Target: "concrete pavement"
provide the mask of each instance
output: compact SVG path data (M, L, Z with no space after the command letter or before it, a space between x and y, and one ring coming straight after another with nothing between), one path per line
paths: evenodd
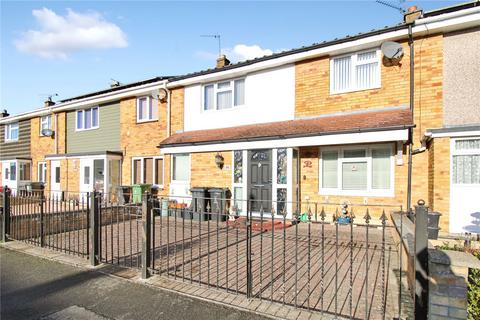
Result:
M193 319L197 320L206 319L245 319L249 320L268 319L259 315L184 296L113 277L94 270L79 269L71 266L0 248L1 286L1 319L135 319Z

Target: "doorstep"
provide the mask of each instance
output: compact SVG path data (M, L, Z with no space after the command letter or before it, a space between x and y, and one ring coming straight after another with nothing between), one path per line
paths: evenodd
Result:
M199 285L188 281L177 280L158 275L153 275L147 279L142 279L140 270L127 268L114 265L102 264L94 267L90 265L87 259L81 257L70 255L52 250L38 247L30 244L18 241L9 241L0 244L0 246L6 249L20 252L53 261L74 266L79 268L86 269L121 278L125 280L145 285L159 289L179 294L207 302L221 305L226 307L238 309L243 311L250 312L273 319L292 319L296 320L305 319L311 320L330 319L334 319L333 316L326 314L322 315L318 312L314 312L283 305L279 303L256 299L249 299L244 295Z

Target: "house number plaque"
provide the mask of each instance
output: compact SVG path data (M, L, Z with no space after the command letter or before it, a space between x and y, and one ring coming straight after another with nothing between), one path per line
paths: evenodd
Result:
M312 161L310 160L305 160L303 163L303 168L312 168Z

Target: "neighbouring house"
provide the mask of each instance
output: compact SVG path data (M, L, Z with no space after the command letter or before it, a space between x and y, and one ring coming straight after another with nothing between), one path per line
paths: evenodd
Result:
M443 77L441 78L443 90L443 121L437 126L424 127L424 138L428 145L429 153L429 188L428 203L436 210L451 218L449 225L445 225L445 231L452 233L463 233L467 232L480 233L480 202L477 197L480 193L480 27L446 33L443 37Z
M414 112L409 107L410 83L408 25L401 24L233 64L223 56L219 57L216 68L174 77L158 77L69 98L23 114L0 117L0 159L2 184L17 188L31 181L44 181L47 190L60 197L82 199L81 195L94 189L113 196L117 186L144 183L155 185L161 194L187 203L193 187L227 187L232 193L234 209L245 215L247 200L253 200L252 211L277 216L281 211L291 218L293 213L306 210L305 204L336 204L345 203L371 205L373 218L379 218L382 209L406 210L409 140L413 142L412 204L423 198L431 210L442 212L440 224L443 232L478 232L480 205L474 196L480 193L480 127L479 48L480 8L473 2L423 13L412 28L414 42ZM393 60L385 58L380 48L388 40L401 45L403 56Z
M63 110L65 114L65 147L63 151L44 155L52 173L59 172L60 178L56 174L50 175L50 191L67 197L82 200L86 193L95 190L116 198L117 187L123 184L142 183L152 184L163 190L163 158L157 154L159 150L147 143L153 139L160 139L166 136L165 128L166 116L165 102L160 101L158 92L165 84L165 78L158 77L133 83L113 86L108 89L63 100L55 106L55 110Z
M16 191L19 188L32 181L31 172L31 166L32 164L30 148L30 120L20 120L10 117L6 111L2 111L0 120L7 120L1 122L0 131L0 177L2 185L7 185Z
M305 210L296 203L344 203L378 205L379 209L371 214L378 218L382 212L380 206L391 206L392 210L405 209L407 194L408 149L409 131L413 127L413 147L416 151L413 159L412 204L424 198L431 209L443 213L440 223L443 232L451 230L458 216L480 211L480 204L471 198L467 212L463 212L454 193L449 193L449 167L442 164L450 161L448 149L441 150L435 135L452 121L452 115L477 124L479 115L478 80L478 51L473 44L462 56L461 69L455 69L454 65L460 58L454 54L463 43L452 44L460 33L466 39L476 37L480 23L479 8L472 3L424 13L413 26L415 74L413 115L409 107L410 84L408 26L404 24L334 40L231 65L220 61L216 68L169 79L168 89L184 91L183 100L172 106L172 112L183 113L183 126L159 144L161 153L172 157L172 177L170 195L185 196L191 187L226 187L232 191L235 206L245 214L246 200L252 200L252 211L277 214L283 210L290 217L294 211ZM386 41L395 41L403 47L404 56L398 61L391 61L383 56L379 46ZM468 161L478 163L476 144L479 136L478 125L464 135L471 137L471 152L476 153ZM449 88L457 81L450 74L456 70L458 78L467 66L469 76L461 81L462 95ZM475 180L470 196L478 190L479 182ZM472 166L473 173L462 172L477 179L476 167ZM469 231L464 222L457 232ZM223 158L224 166L217 166L216 158ZM459 95L468 102L464 104L454 97ZM425 135L434 139L427 145ZM465 117L457 116L465 112L472 115Z

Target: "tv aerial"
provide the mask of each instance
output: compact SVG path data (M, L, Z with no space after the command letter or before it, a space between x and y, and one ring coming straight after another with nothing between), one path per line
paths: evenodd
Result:
M208 35L200 35L200 37L204 37L217 39L218 41L218 55L220 58L221 54L221 35L219 34L210 34Z
M378 0L374 1L379 4L383 5L396 10L400 12L402 15L406 13L406 11L404 7L405 0L399 0L394 2L392 1Z

